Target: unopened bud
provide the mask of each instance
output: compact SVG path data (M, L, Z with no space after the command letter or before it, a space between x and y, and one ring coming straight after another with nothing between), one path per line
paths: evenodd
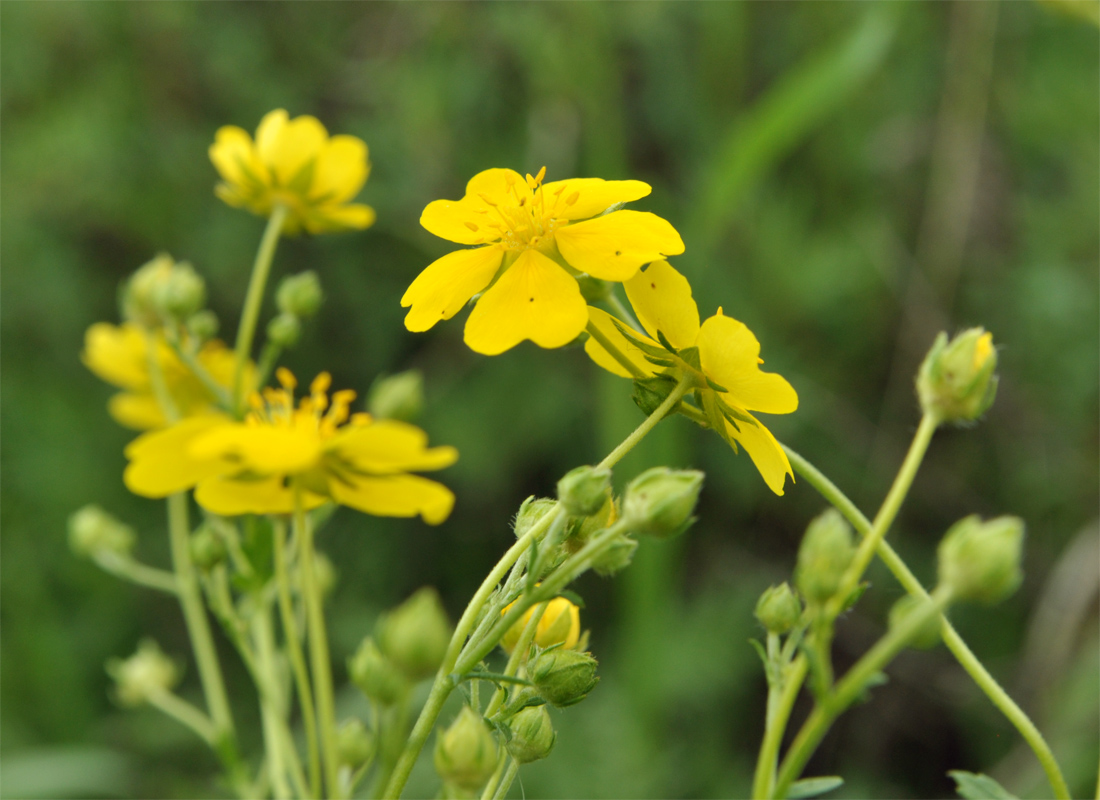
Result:
M348 674L354 684L370 699L384 706L393 706L408 693L409 687L408 679L404 675L378 648L373 638L368 637L363 640L355 654L348 659Z
M1012 594L1022 581L1021 561L1024 524L1018 517L1004 516L983 523L976 514L958 521L947 533L938 548L939 572L940 583L951 588L954 597L961 600L972 600L986 604L996 603Z
M590 466L580 466L565 474L557 484L557 491L559 500L570 515L582 517L586 517L597 513L604 507L610 490L611 470L606 468L598 468Z
M291 348L295 346L301 337L301 323L298 317L285 313L281 313L269 322L266 330L268 339L273 343L283 348Z
M433 675L441 664L450 642L452 628L436 591L428 586L419 590L402 604L379 620L377 632L380 649L414 682Z
M338 727L336 737L336 747L340 765L348 767L353 770L357 769L372 757L375 747L375 741L373 736L359 719L352 718L343 721Z
M161 321L161 310L154 299L164 293L160 285L170 281L176 263L170 255L162 253L136 270L122 287L120 294L121 311L124 318L150 328L158 326Z
M616 574L631 564L638 546L638 542L628 535L624 534L615 538L611 544L591 562L593 570L602 577L610 577Z
M381 419L395 419L403 421L412 421L418 417L423 407L423 375L417 370L410 370L390 376L377 379L370 388L367 401L368 410L375 417Z
M797 625L802 615L802 606L797 596L786 582L776 586L770 586L760 597L755 609L755 616L769 633L780 634L785 634Z
M276 292L276 304L280 312L300 318L309 318L315 315L323 302L324 296L317 274L311 270L283 278Z
M495 738L479 713L464 705L462 710L450 726L438 734L433 759L436 770L443 780L465 790L474 791L483 786L493 774L498 762L498 749Z
M190 541L190 548L192 560L200 569L207 571L223 562L226 556L226 547L221 537L208 526L204 525L195 532Z
M976 420L993 404L999 379L994 373L997 363L997 353L992 341L992 335L980 327L968 329L949 341L945 333L939 334L919 370L917 378L917 391L923 411L936 415L943 422L963 422Z
M100 553L111 553L123 556L129 555L135 544L134 530L96 505L86 505L71 515L68 522L69 543L71 548L78 556L93 557Z
M152 304L162 318L187 319L203 308L206 298L205 280L186 262L181 262L174 265L164 280L157 281L152 288Z
M558 708L566 707L581 701L595 686L599 679L596 674L597 668L597 661L590 653L558 648L540 653L528 666L528 674L538 691L547 702Z
M939 614L930 614L910 640L909 646L918 649L930 649L938 644L941 638L942 623ZM896 628L912 615L926 609L932 601L910 595L904 595L890 609L888 617L890 628Z
M219 327L219 322L215 313L210 310L202 310L192 315L186 322L186 326L188 333L198 341L203 342L207 341L216 335Z
M681 533L692 522L692 515L703 483L704 473L693 470L672 470L666 467L657 467L647 470L630 482L626 491L623 508L624 519L631 530L639 534L665 538Z
M548 712L545 705L523 708L508 721L511 736L506 745L508 751L521 765L545 758L549 755L556 741L556 735Z
M796 585L811 604L824 604L838 591L844 574L856 553L851 527L835 509L829 509L813 520L808 527L799 550L795 578Z
M566 648L575 647L580 635L579 607L566 598L557 597L547 603L547 607L536 627L534 643L541 648L547 648L559 644ZM503 636L500 643L504 650L510 653L516 645L525 627L539 606L535 604ZM501 612L503 617L512 607L513 602Z
M523 538L545 515L554 511L557 507L556 501L545 498L537 498L530 496L522 503L515 520L513 527L517 539Z
M112 659L107 664L107 672L116 681L117 697L122 705L135 706L144 703L152 696L169 691L175 686L180 677L177 665L162 652L158 644L150 639L145 639L139 645L137 652L127 659Z
M323 597L327 596L335 588L338 578L338 574L331 560L323 552L315 552L313 559L314 585L317 592Z

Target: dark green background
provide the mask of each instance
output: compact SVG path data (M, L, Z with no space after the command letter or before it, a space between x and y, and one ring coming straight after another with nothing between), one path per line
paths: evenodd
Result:
M1001 396L978 427L939 433L891 538L925 582L934 581L934 548L945 527L967 513L1017 513L1028 522L1025 584L999 609L960 608L953 615L976 651L1047 729L1077 795L1094 791L1097 746L1096 525L1098 498L1098 34L1091 24L1038 3L531 3L3 3L2 12L2 721L2 792L8 796L195 796L215 794L213 758L173 722L111 704L103 662L153 634L170 654L187 655L187 639L174 603L112 579L68 552L64 519L81 504L97 501L140 529L143 559L168 562L162 505L128 495L120 482L127 433L104 410L110 391L79 363L83 332L95 320L116 320L115 293L124 276L162 249L202 271L227 336L232 336L262 221L216 201L206 148L222 123L253 129L265 111L281 106L367 140L375 169L361 197L379 212L370 231L284 243L277 254L275 276L310 268L320 273L329 301L287 362L302 378L330 369L336 386L366 390L377 373L417 367L426 374L428 404L421 422L436 442L457 445L462 459L441 476L459 496L454 516L439 528L340 511L318 544L337 561L341 581L330 607L337 670L379 613L425 583L438 586L453 617L512 537L508 521L526 495L547 494L568 467L597 460L640 420L625 382L599 372L576 347L544 352L529 344L492 359L464 348L459 318L418 336L404 331L398 298L423 266L453 247L418 228L418 213L431 199L458 197L467 178L488 167L649 181L654 194L632 207L662 214L684 234L688 252L673 261L691 280L705 317L719 305L757 332L768 367L789 377L802 398L798 413L768 423L872 513L895 472L918 417L909 381L937 327L987 326L1000 346ZM762 726L764 679L747 639L760 635L750 609L764 586L789 576L801 530L824 503L803 481L774 497L747 460L683 418L667 423L616 471L620 483L652 463L699 467L709 474L695 529L673 544L644 543L634 567L610 582L588 575L578 584L604 680L586 703L554 716L560 739L553 757L520 773L525 796L694 797L745 795ZM1014 791L1042 797L1042 778L1012 730L942 649L902 655L884 686L837 724L808 770L849 779L834 796L950 796L947 768L992 771ZM878 564L864 599L839 628L835 658L842 669L877 638L899 587ZM223 648L239 720L255 732L255 697L239 663ZM435 791L429 769L414 776L413 793ZM981 78L982 53L992 46L992 75ZM197 695L193 668L181 692Z

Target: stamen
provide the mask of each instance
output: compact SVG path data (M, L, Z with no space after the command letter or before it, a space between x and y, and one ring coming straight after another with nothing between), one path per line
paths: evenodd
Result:
M498 204L492 200L489 196L484 193L479 192L479 196L485 203L494 208L496 208ZM484 210L481 211L485 214Z
M331 375L327 372L322 372L311 382L310 391L311 395L325 394L331 385Z
M574 191L566 200L566 205L571 206L575 204L579 198L579 191Z
M372 422L372 418L370 414L365 412L358 412L351 415L349 423L354 426L363 426L368 425Z
M286 389L291 392L296 388L297 384L296 378L294 376L289 370L284 367L279 367L276 371L276 376L280 384Z
M541 184L543 182L546 172L546 166L544 165L540 170L534 180L537 184Z

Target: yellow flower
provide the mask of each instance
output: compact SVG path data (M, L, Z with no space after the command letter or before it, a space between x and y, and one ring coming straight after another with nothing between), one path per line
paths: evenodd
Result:
M313 382L310 395L294 407L294 377L282 367L277 373L284 389L268 389L252 397L252 409L243 423L220 414L194 417L162 431L144 434L126 448L130 463L123 476L127 487L138 495L157 498L194 487L196 501L209 511L226 516L248 513L293 513L297 491L305 508L314 508L330 500L378 516L410 517L419 514L430 524L439 524L449 515L455 498L445 486L407 472L442 469L457 460L457 451L450 447L427 448L427 435L417 427L392 420L375 421L367 414L348 414L356 393L349 390L334 392L330 406L328 397L329 375L323 372Z
M580 639L580 619L578 606L566 598L558 597L550 601L536 627L534 643L544 649L560 643L566 649L573 649ZM518 642L522 633L538 606L534 605L503 636L500 643L503 649L510 653ZM515 603L511 603L501 611L503 617Z
M155 336L157 358L167 391L181 416L187 417L208 413L216 409L216 399L209 389L186 367L160 334L149 334L137 324L127 323L119 326L102 322L91 325L86 333L82 361L92 372L105 381L125 390L113 396L108 403L109 414L122 425L139 431L165 427L167 420L155 394L150 376L149 335ZM214 381L229 391L233 383L236 363L234 354L219 341L210 341L195 356ZM251 380L251 366L244 377Z
M216 195L231 206L246 208L261 216L269 216L275 204L284 204L290 211L282 232L292 234L304 228L309 234L368 228L375 220L375 211L367 205L349 203L364 185L370 170L367 145L359 138L347 135L330 136L321 122L312 116L300 116L290 121L285 110L279 109L266 114L257 128L255 143L246 131L236 126L225 126L219 129L209 150L211 160L224 181L216 187Z
M439 321L453 317L474 295L484 291L466 322L465 341L476 352L494 356L529 338L543 348L561 347L576 338L587 324L586 304L574 277L583 273L609 282L629 279L646 263L685 250L680 236L667 221L651 213L628 210L605 211L616 205L648 196L651 187L641 181L605 181L601 179L575 179L542 184L545 168L535 177L523 177L509 169L488 169L470 179L462 200L435 200L425 208L420 222L429 232L455 243L483 246L455 251L433 262L413 281L400 303L411 308L404 322L410 331L426 331Z
M688 281L665 261L659 261L623 284L628 297L648 337L623 326L602 310L589 307L590 318L597 331L633 364L638 374L646 376L666 375L678 379L685 374L695 377L695 393L711 427L736 450L736 442L744 447L770 488L781 496L786 474L794 475L781 445L750 411L778 414L792 413L799 406L796 392L781 375L760 371L759 342L744 324L719 312L702 323ZM585 350L598 365L620 376L635 377L594 337L585 342Z

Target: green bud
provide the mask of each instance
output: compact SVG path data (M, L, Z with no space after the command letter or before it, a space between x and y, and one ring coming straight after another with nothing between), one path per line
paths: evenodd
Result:
M170 691L180 679L180 672L175 662L164 654L157 643L150 639L144 639L139 645L137 652L127 659L112 659L107 663L106 670L116 683L117 697L120 703L127 706L136 706L146 702L152 695Z
M986 604L996 603L1012 594L1022 581L1021 561L1024 524L1018 517L1002 516L983 523L976 514L958 521L947 533L938 548L939 582L951 588L956 599L977 601Z
M633 480L627 487L624 502L624 518L632 531L638 534L666 538L681 533L692 521L692 514L702 486L704 473L693 470L672 470L666 467L655 467L644 472Z
M434 754L434 764L437 772L445 782L450 783L461 789L472 791L481 788L492 775L498 763L498 749L494 736L479 713L464 705L462 710L450 726L438 734Z
M548 757L555 743L557 737L545 704L534 707L526 707L513 716L509 721L511 736L506 745L508 751L521 765Z
M189 318L203 308L206 300L205 280L186 262L181 262L174 265L166 279L157 282L153 285L151 297L153 306L162 318L170 318L181 320Z
M328 596L337 584L338 574L331 560L323 552L315 552L313 560L314 574L314 585L322 597Z
M653 414L665 401L676 386L676 381L672 377L665 375L655 377L634 379L633 384L632 399L642 412L648 416Z
M411 680L416 681L432 676L441 665L452 635L452 629L436 590L424 586L401 605L381 618L377 626L377 632L380 648Z
M192 560L201 569L206 571L223 562L226 556L225 544L220 536L208 526L204 525L193 534L190 540L190 548Z
M856 551L851 528L836 509L828 509L812 521L808 527L799 550L795 578L796 586L811 604L824 604L838 591L843 575L854 557Z
M517 539L522 538L547 514L553 511L557 505L556 501L545 498L536 498L530 495L521 505L513 525L514 531Z
M324 296L317 274L311 270L283 278L276 292L276 304L280 312L300 318L309 318L315 315L323 302Z
M930 649L938 644L941 638L942 623L938 614L930 616L921 626L910 641L910 646L917 649ZM895 628L912 614L927 606L931 601L909 595L904 595L890 609L888 617L890 627Z
M528 666L528 675L539 692L547 702L559 708L567 707L581 701L595 686L599 679L596 675L597 661L590 653L558 648L540 653Z
M602 577L611 577L624 569L631 564L638 546L638 542L628 535L624 534L615 538L608 548L592 561L592 569Z
M93 557L101 553L111 553L122 556L128 556L132 551L136 538L133 529L126 525L96 505L87 505L70 515L68 522L69 545L75 554L82 557Z
M392 376L376 378L369 391L367 402L367 408L374 417L381 419L395 419L403 421L412 421L420 415L423 405L423 375L417 370L409 370Z
M210 340L216 335L219 327L219 322L215 313L210 310L202 310L192 315L187 321L186 326L188 333L198 341L203 342Z
M347 662L349 676L354 684L370 699L384 706L393 706L409 692L409 682L400 669L384 656L377 646L373 638L367 636L362 642L354 655Z
M611 470L606 468L598 468L590 466L581 466L572 470L560 479L557 485L558 498L567 512L572 516L585 517L598 513L605 505L610 490Z
M992 335L980 327L968 329L949 341L945 333L939 334L919 370L916 383L921 406L925 412L934 414L943 422L964 422L976 420L993 404L999 379L994 373L997 363L997 353L992 341Z
M336 732L336 747L340 765L349 767L354 770L360 767L372 757L375 747L374 737L359 719L353 718L342 721Z
M122 315L125 319L150 328L160 325L162 312L155 300L164 293L160 286L170 281L176 261L169 255L162 253L136 270L125 283L120 292L120 303Z
M282 348L293 348L300 339L301 331L301 323L298 317L285 313L281 313L269 322L266 331L268 340Z
M785 582L777 586L770 586L760 597L755 609L755 616L769 633L784 634L791 630L800 620L802 613L802 606L798 597L791 589L789 584Z

